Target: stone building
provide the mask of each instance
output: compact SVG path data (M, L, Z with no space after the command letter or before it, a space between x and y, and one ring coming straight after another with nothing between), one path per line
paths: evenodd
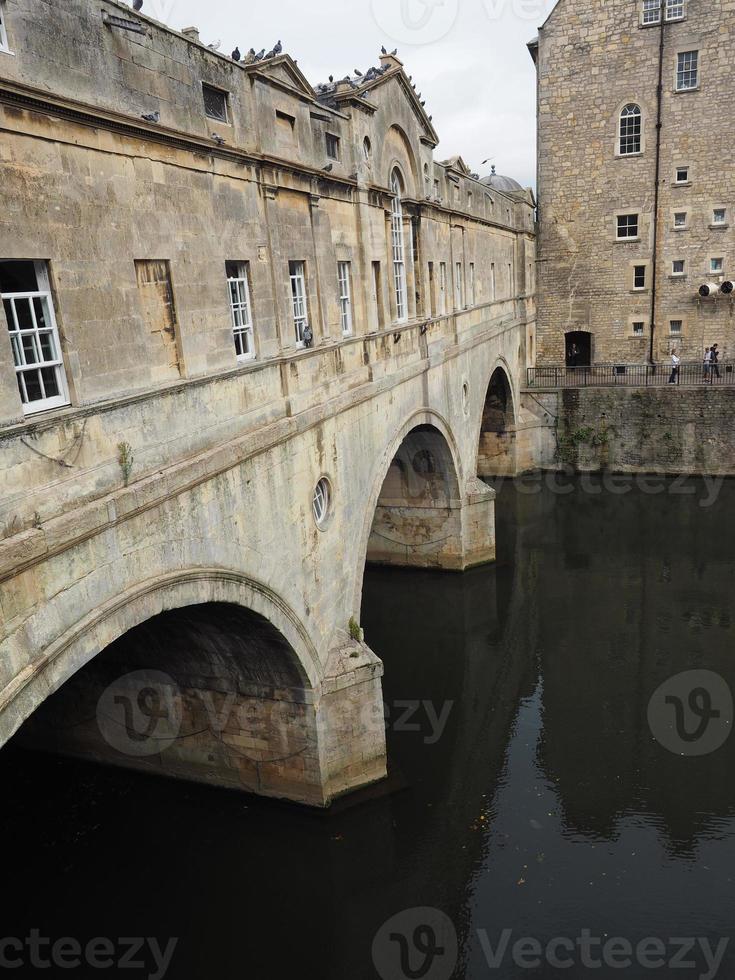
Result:
M665 361L675 347L685 360L701 361L704 349L717 342L723 355L735 358L733 307L735 174L728 124L735 90L732 68L735 2L725 0L561 0L529 47L538 71L538 136L539 261L538 362L562 364L573 342L580 352L578 363Z
M40 706L52 701L63 714L83 704L82 725L51 725L51 740L73 752L319 805L386 774L380 662L358 629L365 561L459 569L494 559L494 495L477 475L514 469L526 438L518 382L529 363L535 336L533 196L509 181L478 179L460 157L436 162L437 133L398 58L388 55L362 75L312 86L286 52L237 60L206 47L193 27L179 33L116 0L0 0L0 746L18 731L47 743ZM126 680L110 703L140 704L130 686L143 670L147 692L168 676L160 703L176 702L183 729L197 738L161 738L151 759L101 740L93 709L124 666ZM223 703L242 708L214 730L209 706Z
M316 346L530 291L524 245L533 226L527 197L489 189L457 158L442 164L432 158L438 137L398 58L388 56L366 75L313 88L287 53L245 65L205 47L194 28L178 34L116 2L95 4L81 0L54 6L37 0L1 0L0 77L3 81L2 193L0 284L11 337L0 349L0 422L12 422L37 411L90 403L155 386L271 358L302 348L308 324ZM37 319L31 320L31 301L18 295L34 294ZM33 357L20 351L37 344Z

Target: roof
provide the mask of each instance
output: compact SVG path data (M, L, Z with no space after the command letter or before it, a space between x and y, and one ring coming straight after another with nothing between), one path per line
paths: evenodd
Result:
M493 166L491 175L482 179L483 184L498 191L512 194L520 192L521 193L526 193L519 182L510 177L496 174Z

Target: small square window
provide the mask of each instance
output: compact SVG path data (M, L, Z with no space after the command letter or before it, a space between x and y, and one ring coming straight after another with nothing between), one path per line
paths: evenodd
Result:
M685 270L685 260L673 260L672 265L672 275L683 275Z
M686 227L687 221L687 212L676 212L674 215L674 226L677 228L682 228Z
M210 118L223 123L228 123L227 93L206 84L202 84L205 114Z
M646 265L636 265L634 268L634 289L644 289L646 284Z
M710 258L710 272L713 274L722 274L724 266L724 260L720 257L715 258Z
M340 159L340 138L327 132L326 137L326 151L328 159L336 160Z
M644 335L644 323L641 321L637 321L632 324L633 335L637 337Z
M683 19L685 14L685 0L666 0L666 4L665 17L666 21L673 21Z
M726 221L726 209L722 208L718 208L713 210L713 224L724 224Z
M645 25L660 24L660 18L661 4L660 0L643 0L642 17L642 23Z
M681 91L696 89L698 85L698 51L687 51L678 53L677 61L676 90Z
M684 183L688 183L689 179L689 172L687 167L678 167L676 170L676 174L675 181L680 184Z
M683 321L679 319L671 319L670 322L670 333L673 335L678 335L682 333L682 327Z
M638 214L626 214L617 216L617 235L618 239L634 238L638 238Z

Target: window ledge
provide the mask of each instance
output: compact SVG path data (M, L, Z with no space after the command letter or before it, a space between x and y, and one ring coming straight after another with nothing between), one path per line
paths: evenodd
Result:
M689 88L681 88L683 89L675 88L672 90L673 94L678 95L688 94L700 91L701 86L699 85Z
M668 275L668 279L673 281L677 281L686 280L688 277L686 273L672 273Z
M15 56L15 52L0 46L0 55L2 55Z
M725 230L729 228L729 223L727 222L722 223L721 221L717 223L709 223L709 229L714 231Z
M635 287L628 292L634 295L639 295L643 294L644 295L649 293L649 287Z
M691 179L686 181L675 181L671 182L671 187L689 187L693 185Z
M617 150L615 154L615 158L624 160L630 158L634 158L641 157L645 154L643 150L632 152L624 153Z
M686 225L682 226L672 225L671 227L671 231L676 232L681 232L688 231L690 226Z
M640 243L642 237L638 236L636 237L628 237L616 238L612 240L618 244L627 244Z

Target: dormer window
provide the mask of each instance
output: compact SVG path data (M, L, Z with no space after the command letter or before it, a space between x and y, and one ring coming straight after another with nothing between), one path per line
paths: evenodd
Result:
M228 124L228 107L227 105L228 97L226 92L203 83L202 87L205 113L207 117L222 123Z

